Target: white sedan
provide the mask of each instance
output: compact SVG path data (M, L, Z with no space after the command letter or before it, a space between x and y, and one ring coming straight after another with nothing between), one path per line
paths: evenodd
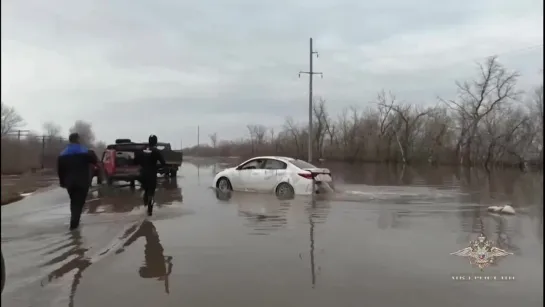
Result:
M312 191L313 183L314 178L316 189L325 184L329 185L333 182L329 169L319 168L302 160L295 159L287 157L271 156L254 157L246 161L236 167L226 169L218 173L215 177L212 185L222 192L233 191L273 192L280 197L289 197L295 195L310 195Z

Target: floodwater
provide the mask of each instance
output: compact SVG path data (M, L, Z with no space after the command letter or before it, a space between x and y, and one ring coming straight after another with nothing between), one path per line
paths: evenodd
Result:
M495 306L543 306L543 175L501 172L490 176L475 172L456 172L444 169L389 169L383 166L329 166L334 172L337 193L317 199L299 197L290 201L279 201L274 196L235 193L228 199L218 197L210 186L213 175L222 166L185 164L179 178L163 183L157 193L155 215L148 219L140 202L139 193L124 187L110 189L102 188L90 194L80 230L68 232L69 211L67 194L59 188L34 194L17 203L2 207L2 249L7 268L7 283L1 297L3 306L121 306L192 306L274 307L285 306L369 306L378 307ZM502 258L482 272L470 264L468 259L450 254L465 247L481 233L497 246L513 254ZM519 212L514 216L499 216L486 212L486 206L509 203ZM494 280L467 280L475 276Z

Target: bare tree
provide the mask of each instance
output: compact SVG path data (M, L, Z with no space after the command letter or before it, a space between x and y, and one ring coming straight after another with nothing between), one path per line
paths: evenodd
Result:
M525 115L510 108L492 113L482 119L484 128L481 134L477 136L480 146L475 149L477 156L482 162L486 170L490 172L490 168L496 159L507 153L516 155L516 152L512 152L512 149L509 143L515 135L519 129L522 129L524 124L528 119ZM518 113L513 117L513 113ZM511 116L506 116L507 114L511 114Z
M1 120L0 124L1 128L1 135L2 137L13 132L18 129L24 126L24 122L21 116L16 112L15 108L11 107L7 105L3 102L1 102Z
M330 121L325 105L325 100L318 98L313 105L313 112L314 120L315 124L313 128L314 135L313 138L313 143L315 144L315 148L313 148L313 152L317 152L320 159L323 155L324 143L329 120Z
M57 138L57 139L61 137L61 133L62 129L59 125L51 121L49 121L45 123L44 122L43 127L44 135L48 137L50 139Z
M95 140L95 136L92 127L91 123L86 122L82 120L78 120L73 124L75 125L70 128L70 133L78 133L80 137L80 142L85 145L87 146L91 146L94 142Z
M403 164L409 163L411 158L412 151L411 144L414 144L415 138L420 124L424 118L435 110L432 108L426 108L422 110L415 106L410 104L394 104L393 101L389 104L382 104L381 106L387 110L396 112L395 123L393 128L393 132L399 148Z
M285 121L284 126L284 133L283 133L286 143L291 143L294 145L294 149L296 156L300 156L302 153L304 144L302 140L304 137L292 118L288 117Z
M544 113L543 88L543 84L534 90L532 94L528 103L528 111L530 114L531 120L534 124L535 132L535 138L532 147L533 155L532 159L538 160L543 164L543 140L544 118Z
M252 153L256 152L255 151L256 145L260 146L264 144L266 132L267 132L267 128L265 127L266 126L253 124L254 125L247 125L247 128L249 132L251 140L252 146Z
M378 107L378 132L376 148L376 158L381 157L381 153L385 150L386 158L388 158L390 154L392 139L394 132L392 128L393 120L393 106L397 104L396 97L393 93L389 92L388 96L384 90L383 90L377 94L376 103Z
M428 115L423 124L421 137L420 140L415 140L415 146L420 149L418 153L427 156L426 161L430 164L437 165L440 160L440 154L448 153L448 148L450 148L452 143L453 133L451 127L453 122L452 122L446 109L437 107ZM446 161L451 160L447 156Z
M269 131L271 144L273 144L275 140L275 132L274 128L270 128Z
M210 140L213 148L215 149L217 146L217 141L218 141L217 137L217 133L213 133L209 135Z
M502 107L502 105L518 98L520 93L515 87L519 74L516 72L510 72L498 62L497 57L493 56L486 61L485 65L479 64L479 77L475 80L461 83L457 82L458 91L457 100L442 100L454 113L458 117L460 134L458 153L461 162L471 166L472 162L472 146L481 120L486 116L495 110Z
M261 125L252 125L252 132L256 140L258 145L262 145L264 143L265 137L266 131L267 133L267 129L265 126Z

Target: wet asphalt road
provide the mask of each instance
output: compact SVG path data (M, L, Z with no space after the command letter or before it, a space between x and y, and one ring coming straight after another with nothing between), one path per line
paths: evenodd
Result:
M337 184L338 194L312 202L308 197L283 202L270 195L234 194L230 200L219 200L210 187L213 171L210 167L198 167L186 163L178 180L163 183L156 196L158 205L152 218L148 218L140 202L140 194L127 188L103 189L90 194L80 231L67 231L69 215L68 196L59 188L32 195L17 203L2 207L2 248L7 268L7 284L2 295L2 306L132 306L232 306L236 307L279 306L405 306L543 306L543 188L528 191L528 184L523 182L521 187L510 187L511 195L521 194L516 205L519 215L502 217L487 213L483 204L513 200L500 192L485 199L476 192L470 192L448 182L438 186L373 186L350 183L347 179ZM481 232L501 247L514 253L481 273L465 259L449 254L465 247ZM513 276L515 281L455 281L452 276L473 276L478 274L490 276Z

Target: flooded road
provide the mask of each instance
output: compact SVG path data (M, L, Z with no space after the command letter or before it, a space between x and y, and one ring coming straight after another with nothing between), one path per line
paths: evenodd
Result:
M140 192L128 188L102 189L90 193L80 231L68 231L69 210L67 194L60 188L34 194L17 203L2 207L2 249L7 268L7 283L1 297L3 306L132 306L233 306L237 307L320 306L420 306L543 306L543 203L542 176L516 173L503 173L490 176L441 170L392 170L375 166L353 171L354 167L331 166L335 176L337 193L322 199L299 198L289 201L279 201L274 196L234 193L229 199L219 198L210 186L214 174L220 167L185 163L178 179L162 183L156 197L158 206L149 219L140 203ZM466 259L450 254L466 247L481 233L500 248L512 253L481 272ZM487 205L510 204L519 212L514 216L499 216L486 212ZM479 281L457 280L462 276L466 278L476 276L507 277L514 280Z

